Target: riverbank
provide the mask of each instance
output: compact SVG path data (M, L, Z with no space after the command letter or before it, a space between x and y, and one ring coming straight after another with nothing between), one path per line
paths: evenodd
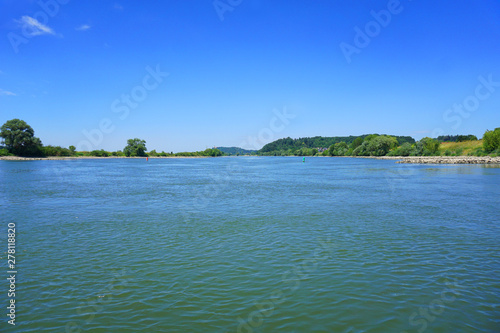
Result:
M500 157L482 156L484 157L470 156L413 156L411 157L399 157L396 163L409 164L500 164Z
M17 161L21 161L44 160L66 160L89 159L146 159L146 157L137 157L115 156L104 157L88 156L80 156L62 157L58 156L40 157L30 157L8 156L0 156L0 160ZM158 159L181 158L183 159L187 158L208 158L208 156L153 156L155 157L150 156L149 159Z
M383 156L379 157L371 156L357 156L354 158L364 158L388 160L394 160L398 163L407 164L500 164L500 157L482 156L484 157L470 156L411 156L407 157L403 156ZM95 159L145 159L145 157L134 157L116 156L106 157L84 156L62 157L53 156L47 157L29 157L7 156L1 156L0 160L15 161L51 160L72 160ZM210 158L206 156L157 156L151 157L150 155L149 159L181 159L204 158ZM351 156L340 156L346 158L353 157Z
M385 160L396 160L396 163L407 164L500 164L500 157L482 156L484 157L470 156L382 156L378 157L372 156L356 156L356 158L367 158Z

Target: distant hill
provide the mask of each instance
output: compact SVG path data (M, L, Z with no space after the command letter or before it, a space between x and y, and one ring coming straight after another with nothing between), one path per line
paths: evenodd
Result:
M252 154L257 152L257 150L249 150L237 147L217 147L217 149L226 154L231 155L243 155Z
M286 151L287 149L316 148L327 148L336 143L343 142L347 143L348 145L352 143L355 139L359 137L363 139L368 136L367 134L365 135L356 136L340 137L324 137L320 136L295 139L290 138L290 137L277 140L267 144L262 148L259 152L263 153L275 151ZM412 137L408 136L394 136L398 140L399 146L406 142L412 144L416 142Z

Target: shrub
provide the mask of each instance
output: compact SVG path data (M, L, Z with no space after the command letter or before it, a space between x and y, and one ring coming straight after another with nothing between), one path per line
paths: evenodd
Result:
M90 152L91 157L92 156L101 157L107 157L109 156L109 152L107 152L102 149L100 150L94 150Z
M73 152L69 149L60 147L61 146L53 146L50 145L46 146L42 146L41 150L44 156L72 156Z
M0 149L0 156L9 156L11 155L8 151L7 149L3 148L4 149Z
M399 147L390 151L387 155L390 156L409 156L412 150L412 144L405 142Z
M493 131L486 131L483 136L483 148L485 152L490 153L498 149L500 149L500 128L497 128Z

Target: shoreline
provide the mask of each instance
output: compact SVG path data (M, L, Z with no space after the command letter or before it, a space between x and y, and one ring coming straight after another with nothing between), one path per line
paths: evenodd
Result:
M68 160L91 159L147 159L144 157L137 157L115 156L104 157L90 156L60 156L38 157L31 157L9 156L1 156L0 160L13 161L23 161L46 160ZM159 159L180 158L184 159L187 158L211 158L207 156L149 156L146 158L152 159Z
M396 163L401 164L500 164L500 157L482 156L483 157L473 156L383 156L379 157L371 156L358 156L355 158L370 158L384 160L396 160Z
M361 158L385 160L394 160L399 164L500 164L500 157L482 156L484 157L470 156L382 156L378 157L374 156L334 156L336 157L349 158ZM24 161L47 160L67 160L102 159L144 159L147 157L136 157L114 156L105 157L87 156L82 156L60 157L56 156L44 157L30 157L8 156L1 156L0 160L11 161ZM207 156L150 156L149 159L183 159L212 158ZM221 156L224 157L239 157L237 156Z
M483 157L473 156L412 156L408 157L398 158L401 159L395 163L401 164L500 164L500 157L482 156Z

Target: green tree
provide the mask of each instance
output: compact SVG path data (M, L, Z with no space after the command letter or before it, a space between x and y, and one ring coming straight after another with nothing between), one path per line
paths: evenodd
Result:
M384 156L392 149L398 146L398 142L396 138L391 136L381 135L383 136L379 136L372 138L369 142L369 143L368 147L370 155L375 156Z
M331 146L330 145L329 152L331 156L345 156L349 148L348 147L347 143L343 142L338 142Z
M410 142L405 142L399 147L390 151L388 154L390 156L408 156L411 154L412 150L412 144L408 143Z
M71 146L70 144L69 149L73 155L76 151L76 147L72 145Z
M363 138L361 137L356 137L358 138L354 139L351 145L351 148L354 150L355 149L363 143Z
M500 150L500 128L497 128L493 131L486 131L483 136L483 149L486 153L490 153L496 150Z
M203 156L207 156L214 157L221 156L224 154L218 149L211 149L209 148L199 154Z
M25 121L18 119L13 119L6 122L0 129L0 137L2 137L2 141L6 146L7 150L11 153L20 156L42 156L43 154L42 149L41 151L42 145L40 139L34 136L34 130Z
M428 156L437 155L440 144L439 141L436 140L428 137L424 137L419 141L416 144L411 153L412 156Z
M375 134L367 136L361 145L354 149L353 154L355 156L384 156L392 149L398 146L398 142L396 138L392 136L382 135L380 136Z
M136 138L132 139L127 140L127 146L124 148L123 152L127 157L134 156L141 156L143 157L147 156L146 151L146 142L147 141Z

